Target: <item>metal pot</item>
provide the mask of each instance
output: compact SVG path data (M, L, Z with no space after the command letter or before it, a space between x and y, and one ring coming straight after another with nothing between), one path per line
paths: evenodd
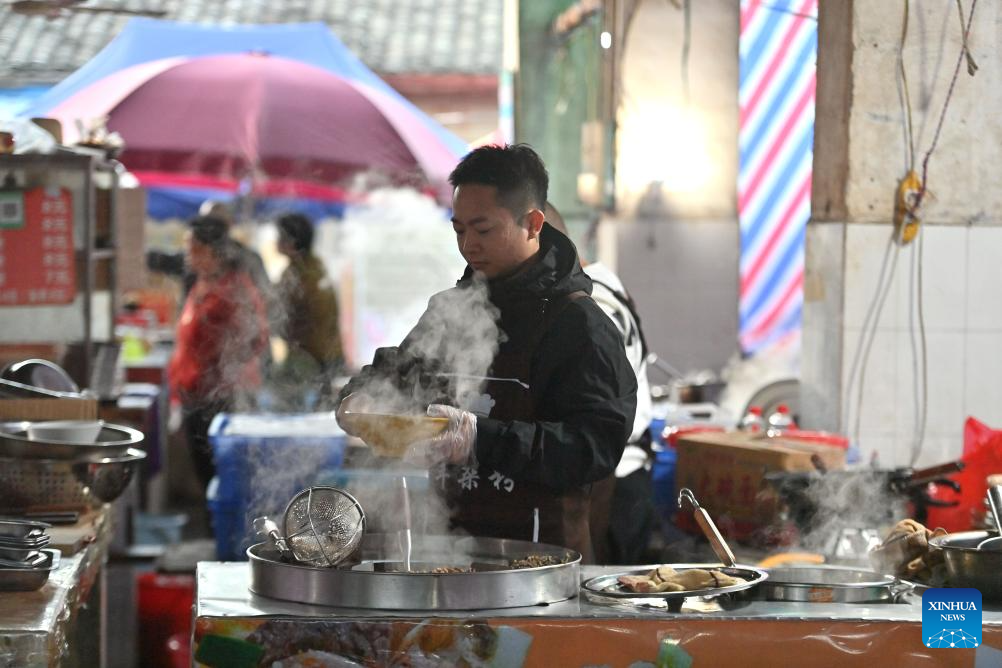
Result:
M531 606L558 602L575 596L578 592L581 554L562 547L507 539L413 535L412 571L405 571L403 565L404 553L397 534L366 534L356 555L360 563L332 568L320 568L283 562L277 550L267 543L254 545L247 549L251 572L250 590L257 595L315 605L392 610L422 610L435 609L468 610ZM512 569L509 565L512 559L524 559L531 555L555 557L560 563L531 568ZM467 568L475 564L475 572L445 573L429 572L432 567L452 566Z
M756 593L758 597L772 601L840 603L864 603L894 600L902 594L910 591L911 587L901 583L892 576L882 575L873 571L837 566L823 565L803 567L785 567L768 569L769 579L759 585Z
M69 442L45 440L33 440L28 437L27 431L32 422L0 422L0 457L40 459L70 459L124 456L130 449L135 447L145 439L142 432L128 427L107 423L103 424L95 442Z
M947 581L950 586L975 588L981 591L984 600L1002 601L1002 550L978 549L978 545L987 538L997 536L997 532L971 531L950 534L934 538L929 541L930 547L942 549L947 571Z

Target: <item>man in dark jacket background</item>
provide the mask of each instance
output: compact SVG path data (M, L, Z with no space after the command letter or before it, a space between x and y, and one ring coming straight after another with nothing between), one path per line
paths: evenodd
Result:
M456 287L433 296L425 313L399 347L378 349L373 361L343 389L338 414L342 426L351 427L342 419L345 411L419 411L449 418L448 428L436 439L410 446L427 458L436 484L450 505L452 524L478 536L530 539L537 520L540 540L577 549L588 560L593 558L589 527L595 515L607 515L613 473L633 426L637 384L614 324L590 297L592 282L582 270L572 241L545 224L548 177L540 157L527 145L481 147L466 156L449 177L454 189L452 222L459 250L469 265Z

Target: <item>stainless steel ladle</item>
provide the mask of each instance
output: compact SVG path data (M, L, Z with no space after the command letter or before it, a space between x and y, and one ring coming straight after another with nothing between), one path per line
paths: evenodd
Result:
M685 504L691 506L695 520L709 541L714 552L724 565L731 567L735 565L735 558L733 553L706 511L701 508L692 491L687 488L682 488L679 492L677 503L680 509L686 510Z

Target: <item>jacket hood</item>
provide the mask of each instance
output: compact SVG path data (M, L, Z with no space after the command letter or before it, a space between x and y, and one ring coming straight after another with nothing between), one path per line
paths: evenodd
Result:
M492 301L505 300L527 296L550 299L562 297L574 292L582 291L590 295L592 291L592 281L582 269L576 248L569 238L546 223L542 229L540 237L540 249L533 261L510 276L489 280L488 285ZM473 269L468 266L462 277L457 283L457 287L465 287L473 282Z

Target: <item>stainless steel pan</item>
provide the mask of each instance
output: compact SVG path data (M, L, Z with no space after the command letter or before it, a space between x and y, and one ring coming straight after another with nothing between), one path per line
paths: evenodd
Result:
M868 570L837 566L823 565L822 566L784 567L769 569L769 579L756 590L755 597L773 601L836 603L861 603L891 601L910 591L912 587L899 581L895 577Z

